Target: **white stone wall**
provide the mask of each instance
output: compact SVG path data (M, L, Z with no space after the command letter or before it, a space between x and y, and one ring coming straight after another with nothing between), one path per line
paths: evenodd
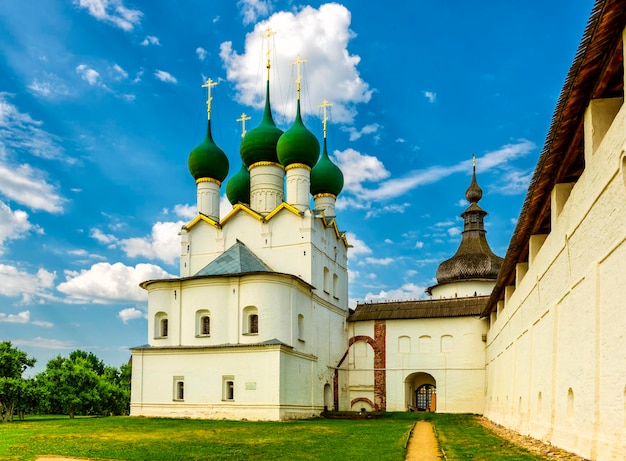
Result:
M550 235L533 237L530 261L518 270L517 287L508 287L504 303L499 303L497 315L492 315L487 348L487 398L485 415L494 421L592 459L605 460L626 459L626 323L624 313L626 294L626 114L623 105L610 125L606 122L607 114L616 114L616 102L593 103L585 116L585 170L574 186L556 187L552 197L552 226Z

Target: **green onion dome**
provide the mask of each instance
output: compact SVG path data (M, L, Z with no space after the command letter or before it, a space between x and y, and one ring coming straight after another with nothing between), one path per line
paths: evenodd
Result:
M242 203L248 205L250 204L250 175L246 166L242 164L240 169L228 182L226 188L226 194L229 201L232 205L236 205L238 203Z
M311 169L311 181L310 190L312 195L314 196L319 194L328 193L338 196L343 187L344 181L343 175L340 169L330 159L327 152L326 138L324 138L324 142L322 154L316 165Z
M297 102L297 111L296 118L293 124L279 139L277 145L277 153L278 159L283 166L299 163L312 167L316 164L319 154L320 146L318 141L314 134L306 128L302 121L300 109L300 99Z
M255 128L247 132L240 145L240 154L244 164L248 167L257 162L271 162L278 163L276 148L279 139L283 132L275 124L272 117L269 99L269 80L267 83L265 109L261 123Z
M201 178L210 178L222 182L228 174L229 168L229 164L228 159L223 150L216 145L212 138L211 129L211 124L209 119L207 126L207 131L205 139L190 152L188 159L188 168L192 176L197 180Z

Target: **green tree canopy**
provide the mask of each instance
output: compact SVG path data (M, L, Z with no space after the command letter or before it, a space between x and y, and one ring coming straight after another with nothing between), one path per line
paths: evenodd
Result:
M5 378L21 378L23 373L26 369L35 365L36 359L28 357L26 353L17 348L13 347L11 341L2 341L0 344L0 377Z

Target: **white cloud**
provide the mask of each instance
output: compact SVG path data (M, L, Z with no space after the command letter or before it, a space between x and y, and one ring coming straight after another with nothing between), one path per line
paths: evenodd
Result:
M414 248L419 249L423 248L424 244L425 243L421 241L417 241L415 244Z
M344 190L357 193L361 200L370 201L386 201L404 195L410 190L422 185L435 183L455 173L471 171L471 158L451 166L435 166L422 170L415 170L408 173L403 177L390 179L379 183L378 187L371 189L360 188L360 183L355 188L345 187ZM531 152L536 146L530 141L522 139L515 143L508 144L477 159L477 171L481 172L493 169L504 170L510 169L510 162ZM381 162L374 158L380 164L379 169L384 168ZM346 170L341 171L348 171L348 164L346 164Z
M203 48L201 47L197 47L196 49L196 53L200 61L204 61L205 60L207 55L207 51Z
M51 282L57 275L40 268L37 274L31 274L14 266L0 264L0 295L12 297L21 295L24 302L31 302L35 297L44 298L50 298L51 296L44 288L51 288Z
M138 285L143 281L154 279L169 278L174 277L158 266L150 264L138 264L134 267L125 265L119 262L114 264L100 262L92 265L90 269L78 271L66 271L66 281L59 284L57 290L68 295L67 301L73 303L112 303L128 301L147 301L147 293Z
M163 82L176 84L177 83L177 79L169 73L165 71L161 70L158 70L154 72L154 76L159 80Z
M85 64L81 64L76 67L76 72L80 75L82 79L86 80L90 85L99 85L101 82L100 75L97 71L90 67Z
M153 225L151 235L144 238L132 238L120 240L119 244L129 257L143 256L152 259L157 259L172 264L180 255L180 240L178 235L181 228L185 223L181 221L176 222L158 222Z
M363 255L371 254L373 252L367 245L364 241L358 239L354 233L350 232L346 232L346 236L348 243L351 247L348 248L349 256L350 258L354 258Z
M6 197L16 202L27 206L33 210L41 210L53 213L62 213L66 199L62 198L57 192L54 186L46 182L45 175L42 171L34 169L30 166L26 164L20 165L12 165L5 163L0 158L0 193Z
M194 219L197 215L197 205L181 204L175 205L173 210L176 215L182 218L189 219L189 220Z
M370 101L372 91L367 83L361 78L357 69L361 57L349 53L348 42L355 34L350 30L351 14L345 7L337 3L327 3L316 9L310 6L306 6L294 12L277 12L265 21L256 24L254 30L247 35L243 55L232 49L232 42L225 42L220 45L220 54L227 71L227 79L235 84L238 102L261 109L265 100L265 86L258 83L263 71L259 66L259 50L268 48L262 37L269 26L276 34L271 37L271 59L274 75L290 76L292 72L291 64L299 54L310 63L310 69L305 63L304 70L303 90L307 95L306 100L320 103L324 98L333 103L331 120L342 123L351 123L357 112L355 105ZM292 119L295 112L294 100L277 101L275 97L271 102L275 114ZM318 108L314 102L314 107L302 106L303 113L313 113L317 116ZM280 80L274 77L271 81L273 95L279 94L278 89L273 87Z
M378 158L366 154L362 154L350 148L343 151L336 150L334 153L335 160L344 175L344 191L358 195L363 189L362 182L378 182L390 176L390 172L385 168L383 164ZM353 167L358 164L358 168Z
M243 24L248 25L256 22L259 17L266 17L271 11L272 3L267 0L238 0L237 5L243 18Z
M127 323L129 320L141 318L145 318L146 314L142 311L134 307L126 308L118 312L118 317L124 322L122 323Z
M128 73L120 66L117 64L113 64L113 69L116 75L115 78L118 80L124 79L128 78Z
M378 293L368 293L365 297L365 302L371 301L376 302L387 301L410 300L421 299L425 298L425 287L417 285L413 283L407 283L398 288L386 291L387 290L382 290Z
M135 26L139 24L143 15L142 11L130 9L124 6L122 0L73 0L81 8L87 9L89 14L100 21L112 24L117 27L125 31L131 31Z
M406 209L410 206L410 203L406 202L401 204L388 204L381 207L374 208L370 210L365 214L365 218L367 219L378 216L384 214L389 214L391 213L396 214L400 214L404 213Z
M115 244L117 242L117 238L111 234L107 234L103 233L100 229L94 228L90 230L90 236L94 239L100 243L107 245Z
M16 323L27 324L30 319L30 311L26 310L17 314L10 314L0 313L0 322L12 323Z
M15 150L19 154L27 154L42 158L51 159L62 159L72 163L70 159L64 157L64 153L61 145L62 140L61 138L42 129L43 122L32 118L29 114L20 112L19 109L8 101L10 95L0 91L0 162L3 158L2 151L6 149L10 153Z
M390 257L381 258L367 257L366 257L364 261L365 264L377 265L381 265L386 266L394 262L394 259Z
M452 227L447 230L449 236L454 237L459 235L462 233L462 229L458 227Z
M154 36L146 36L146 37L141 43L142 46L155 45L159 46L161 45L158 37Z
M28 347L43 349L73 349L74 347L70 341L64 341L39 337L36 337L31 340L19 339L12 340L12 342L15 346Z
M7 205L4 202L0 201L0 256L3 252L4 248L4 242L13 239L18 239L23 238L35 227L29 222L27 213L18 209L14 211Z
M66 96L70 94L69 90L65 84L61 81L59 77L53 74L46 73L44 79L35 78L28 86L29 90L39 96L50 98L53 98L59 96Z
M431 103L433 103L436 101L437 95L435 92L429 91L423 91L423 94L426 99Z
M51 322L45 321L41 321L35 320L37 321L32 321L31 324L34 325L46 328L50 328L54 327L54 324Z
M361 130L357 130L357 129L353 127L349 127L341 126L341 130L349 133L349 140L352 141L358 140L360 138L364 135L369 134L376 133L380 127L380 125L373 123L375 124L369 124L364 126Z

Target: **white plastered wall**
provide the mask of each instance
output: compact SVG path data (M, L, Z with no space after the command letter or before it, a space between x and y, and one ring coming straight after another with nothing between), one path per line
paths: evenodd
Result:
M553 192L553 203L559 203L560 213L553 213L550 235L535 241L542 243L517 281L517 287L507 289L508 295L489 331L487 350L488 387L485 415L496 422L592 459L605 460L626 459L626 327L623 304L626 296L626 162L626 112L622 105L607 131L607 111L615 116L621 100L593 101L585 116L585 169L567 197L563 197L563 189Z

